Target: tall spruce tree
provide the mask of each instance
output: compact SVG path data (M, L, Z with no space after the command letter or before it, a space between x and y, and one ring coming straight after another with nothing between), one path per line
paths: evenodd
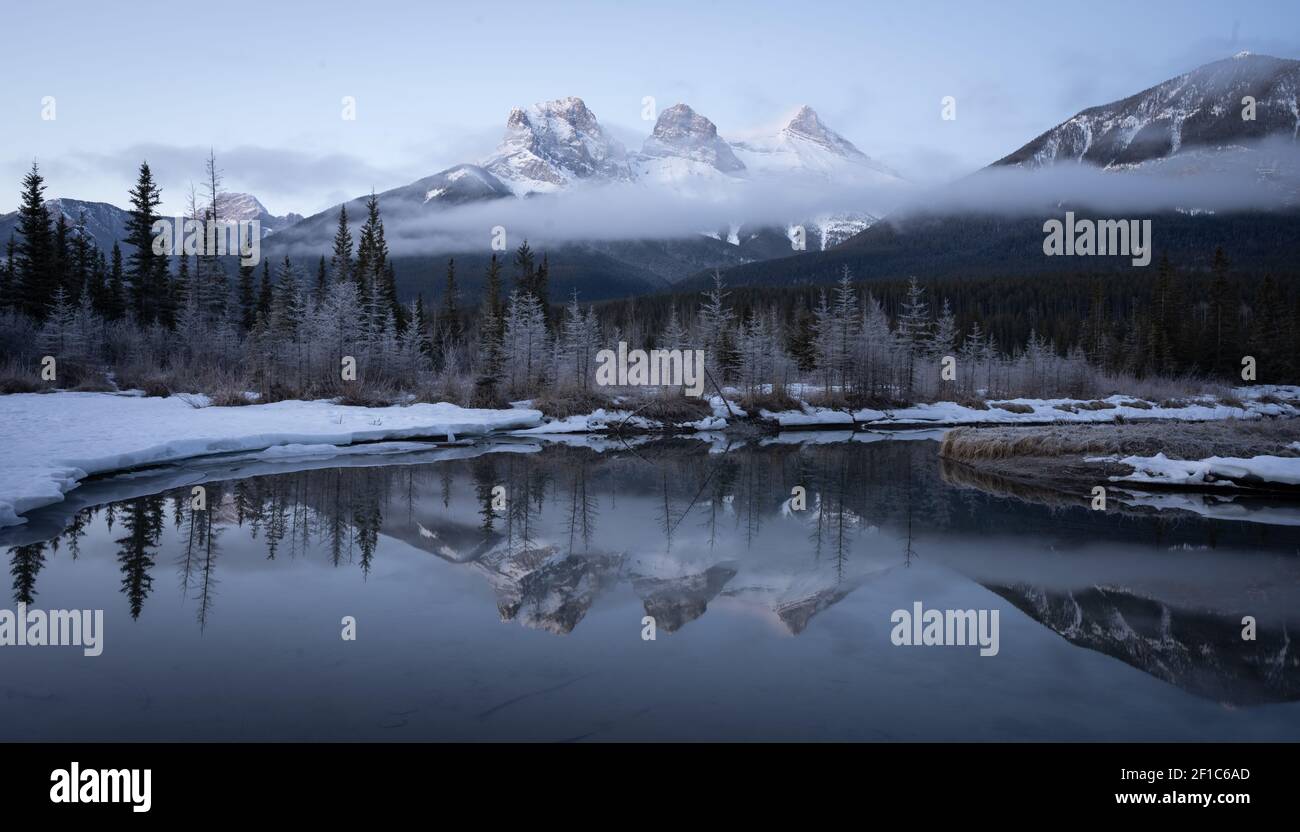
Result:
M514 255L515 277L515 289L521 292L527 292L536 295L535 276L536 278L535 255L525 239L516 250Z
M239 324L241 332L246 333L250 331L256 322L257 308L257 295L255 287L255 266L241 262L238 273L237 292L239 311Z
M161 201L161 194L147 162L141 162L135 187L130 192L131 207L126 225L126 241L132 248L127 261L126 276L130 284L131 304L139 324L148 325L158 321L160 277L165 270L165 256L153 252L153 225L159 217L156 210Z
M0 311L17 307L17 301L15 297L16 285L17 245L15 234L11 232L5 250L5 260L0 269Z
M341 205L336 233L333 240L333 251L331 261L331 271L332 277L335 282L347 281L352 279L353 262L353 239L348 224L346 205Z
M447 337L454 341L459 339L462 334L462 327L458 305L458 290L455 277L455 265L454 258L448 260L446 275L445 291L442 306L439 314L438 325L439 330L443 337Z
M86 288L95 260L95 247L90 238L87 227L85 211L81 210L78 215L71 239L71 261L67 285L68 293L75 301L79 300Z
M269 261L263 260L262 276L256 306L256 320L269 322L272 309L273 297Z
M127 309L127 293L125 285L125 273L122 253L118 243L114 242L112 251L111 268L104 307L105 311L105 318L110 321L118 321L125 317Z
M26 315L38 321L45 320L55 290L53 241L48 210L44 204L44 180L34 162L29 172L23 179L17 228L20 241L18 246L15 273L17 308Z
M1236 339L1235 327L1237 302L1232 296L1228 281L1229 262L1221 247L1215 249L1212 265L1213 279L1210 292L1209 320L1210 332L1210 367L1213 373L1227 372L1231 368L1225 358Z

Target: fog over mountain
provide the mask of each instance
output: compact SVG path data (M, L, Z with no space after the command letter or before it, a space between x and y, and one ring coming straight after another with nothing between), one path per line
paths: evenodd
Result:
M658 111L651 131L634 150L624 145L581 98L571 96L510 109L495 150L377 195L401 283L427 278L435 258L469 257L471 269L489 255L495 229L505 230L507 248L527 239L537 248L562 252L584 297L609 297L655 291L717 267L732 269L732 279L743 282L751 272L774 275L805 255L825 253L838 265L831 250L843 245L857 261L884 245L890 256L872 259L873 267L909 271L908 250L928 259L949 244L935 234L966 238L989 217L1017 218L1016 245L988 247L1015 250L1031 241L1043 219L1072 208L1116 215L1163 213L1195 220L1234 211L1285 211L1300 205L1299 107L1300 61L1241 53L1189 71L1128 97L1081 111L976 173L944 186L922 189L838 134L812 107L804 105L772 127L729 136L708 117L683 101ZM262 221L265 256L314 260L327 250L336 226L340 204L308 217L274 217L249 193L223 196L222 216ZM105 248L121 235L126 213L110 204L58 200L71 226L86 205L88 232ZM365 193L342 203L358 224L364 211ZM789 238L801 228L807 237L805 251L796 251ZM17 217L0 215L0 237L7 237ZM1190 243L1197 234L1185 222L1178 233ZM961 222L937 224L928 218L957 215ZM820 268L800 259L799 275Z

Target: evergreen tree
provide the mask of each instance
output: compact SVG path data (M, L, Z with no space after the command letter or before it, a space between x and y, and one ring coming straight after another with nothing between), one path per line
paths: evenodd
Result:
M503 313L501 277L501 264L496 255L492 254L485 275L485 297L484 308L485 314L489 314L499 319Z
M107 261L102 251L97 248L92 248L91 263L83 296L91 301L91 309L99 318L106 318L106 301L108 289L107 283L108 275Z
M262 275L256 307L256 318L269 322L272 310L273 297L269 261L263 261Z
M1148 346L1152 370L1158 373L1173 373L1179 358L1179 306L1174 269L1166 254L1162 254L1158 267L1152 300L1148 341Z
M17 228L20 241L18 246L15 272L17 308L26 315L38 321L44 320L55 289L53 239L51 234L49 213L44 204L44 180L34 162L31 169L23 179Z
M409 310L399 302L397 293L395 269L392 259L385 259L384 263L381 286L381 293L391 313L398 328L404 328L409 318ZM381 224L379 250L386 252L386 245L382 240L382 224Z
M444 297L438 320L439 331L446 337L454 341L459 340L462 334L462 328L458 306L458 291L455 278L455 263L453 258L448 261L446 276L446 285Z
M419 294L416 299L412 322L419 336L419 348L424 355L431 358L433 354L433 347L430 335L431 327L423 301L423 295Z
M1213 280L1210 292L1209 322L1210 328L1210 369L1216 373L1231 371L1231 363L1226 360L1230 346L1236 341L1235 326L1235 310L1238 304L1231 295L1228 282L1229 262L1220 246L1215 252L1212 265Z
M277 339L283 342L295 340L298 336L304 313L301 301L299 283L296 270L286 254L277 272L277 280L273 294L272 327Z
M67 289L70 296L78 301L84 293L93 268L95 256L95 247L91 241L86 225L85 210L79 212L77 222L73 229L71 240L71 261L68 273Z
M347 281L352 279L353 263L352 259L353 249L353 239L348 226L346 204L340 207L339 219L333 243L333 254L331 260L331 274L335 282Z
M599 341L597 324L589 309L585 313L579 305L577 291L573 290L569 304L565 308L559 337L560 345L561 370L574 386L584 390L589 388L593 377L592 360ZM680 340L681 334L677 333L676 337ZM562 382L558 376L555 381Z
M948 300L944 298L939 316L934 328L932 349L934 356L940 358L950 354L956 342L957 328L955 316Z
M705 295L705 302L700 310L700 348L705 349L705 366L714 373L714 380L720 385L733 364L733 359L730 342L730 331L734 315L726 304L728 293L719 271L715 270L713 277L713 286Z
M79 341L75 324L76 307L72 305L63 287L59 285L55 290L49 313L40 331L40 347L47 354L52 355L61 360L69 360L80 356L82 345Z
M919 284L916 278L912 277L909 281L906 300L898 317L898 335L903 347L906 351L907 365L905 383L906 396L910 398L914 391L916 359L929 353L931 347L932 333L928 302L924 301L924 290Z
M6 245L5 260L0 267L0 312L18 306L15 296L16 284L17 245L15 236L12 232Z
M377 236L379 224L379 215L376 195L372 192L366 201L367 217L358 234L357 254L353 271L354 278L358 284L358 292L363 301L369 296L371 285L378 281L380 267L377 263ZM372 318L375 314L374 310L370 310L366 313Z
M536 295L535 276L535 257L527 241L525 239L516 250L514 257L514 264L516 272L515 283L515 289L522 292L528 292Z
M158 272L154 281L154 290L157 294L157 312L159 324L168 330L174 330L176 323L176 312L180 302L179 291L171 278L167 257L163 256L156 259L155 266ZM224 272L218 285L224 288Z
M479 327L479 373L475 381L475 404L484 407L498 406L501 398L500 386L503 365L502 344L503 309L501 303L501 265L494 253L490 259L485 278L485 291Z
M508 301L504 325L503 350L507 375L512 392L526 394L533 392L543 383L546 351L546 330L541 305L534 294L517 290L512 292Z
M72 258L69 228L65 214L61 210L54 224L52 271L53 286L64 288L66 294L70 295L71 287Z
M660 343L663 349L673 350L682 349L686 346L687 334L681 323L676 306L673 306L670 312L670 319L660 339ZM576 303L576 289L574 297Z
M153 224L159 218L156 209L161 201L161 195L147 162L141 163L135 188L130 192L131 206L124 239L133 249L129 255L126 276L130 285L131 305L139 324L147 325L158 321L159 301L159 276L165 269L165 257L153 252Z
M1254 317L1250 340L1252 353L1256 359L1258 371L1257 380L1273 383L1289 378L1294 358L1288 347L1293 343L1290 310L1284 302L1277 282L1271 274L1266 274L1258 290L1257 312Z
M534 275L533 282L533 291L541 305L549 328L551 321L549 290L549 268L548 255L544 253L541 262Z
M127 309L127 295L123 258L119 244L115 241L112 250L111 268L104 306L104 316L107 321L118 321L125 317Z
M239 268L237 289L239 312L239 324L241 333L246 333L251 330L255 323L257 314L258 300L255 288L255 266L241 263Z

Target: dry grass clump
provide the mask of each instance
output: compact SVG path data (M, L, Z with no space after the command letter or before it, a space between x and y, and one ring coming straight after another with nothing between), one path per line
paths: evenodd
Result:
M647 401L638 402L635 407L626 402L621 407L635 412L639 416L669 424L674 424L695 421L712 416L712 407L706 399L686 396L679 391L667 391L650 396Z
M532 400L532 407L542 412L545 416L561 419L572 416L589 414L599 409L609 409L613 407L611 399L602 392L590 389L569 388L562 390L550 390Z
M10 360L0 364L0 394L26 393L59 390L74 390L80 392L97 392L110 391L114 389L107 381L102 370L84 363L61 359L55 364L56 377L52 382L41 379L42 367L39 363L26 363Z
M29 371L25 371L18 368L13 364L8 364L0 368L0 394L30 393L46 389L46 385L39 382L37 375Z
M1050 429L958 428L946 433L939 452L943 458L966 461L1004 459L1022 457L1058 456L1069 454L1099 455L1113 453L1114 438L1081 431L1063 434Z
M741 408L751 413L756 413L760 410L775 412L798 410L800 403L783 389L774 389L770 392L764 393L756 392L741 398L740 403Z
M988 402L981 398L967 395L961 395L954 398L956 403L969 409L980 411L986 411L991 410Z
M398 391L373 385L365 386L345 384L343 392L338 396L339 404L351 406L370 407L386 407L392 405L398 395Z
M1034 408L1029 405L1013 402L990 402L991 406L1008 411L1008 412L1025 414L1034 412Z

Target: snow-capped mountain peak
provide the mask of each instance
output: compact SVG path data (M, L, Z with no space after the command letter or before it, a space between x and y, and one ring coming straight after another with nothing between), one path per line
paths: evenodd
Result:
M1294 140L1300 130L1300 61L1242 52L1232 57L1210 63L1120 100L1083 110L994 164L1035 168L1059 162L1089 163L1101 167L1124 167L1150 162L1199 148L1218 148L1275 135ZM1250 112L1245 110L1247 96L1254 102Z
M264 236L286 227L302 219L301 215L293 213L282 216L273 216L257 197L251 194L236 192L223 192L218 194L217 203L217 215L222 222L235 222L257 220Z
M483 167L518 193L555 191L575 181L588 180L602 181L627 179L630 175L624 147L601 127L595 116L580 98L572 96L512 110L507 120L505 136L494 154L484 161Z
M218 216L222 221L232 222L253 220L261 217L270 215L265 207L255 196L246 193L230 192L220 192L217 199Z
M744 164L736 157L729 144L720 138L715 124L685 104L679 103L665 110L658 116L652 135L643 143L642 154L652 157L680 157L703 163L724 172L736 172L744 169Z
M816 144L847 158L865 158L865 155L850 142L826 126L811 107L803 104L782 129L782 133L794 140L801 140Z
M900 181L901 177L895 172L862 152L851 142L828 127L810 106L804 105L775 133L750 137L742 141L733 141L732 146L740 160L750 169L762 173L810 173L837 181Z

